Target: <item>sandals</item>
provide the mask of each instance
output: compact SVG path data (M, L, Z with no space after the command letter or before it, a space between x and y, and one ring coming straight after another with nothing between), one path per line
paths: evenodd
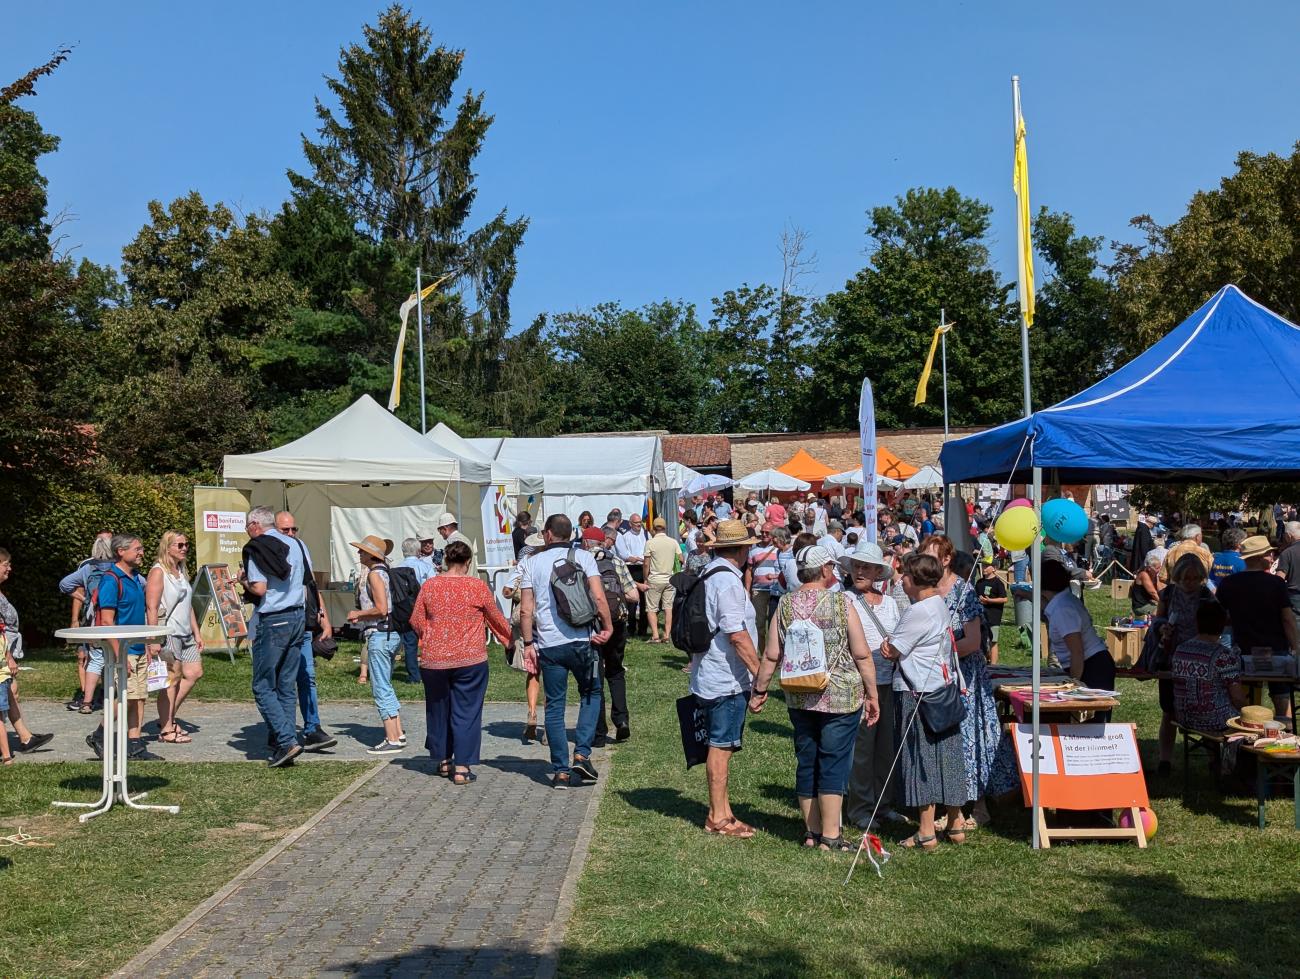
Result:
M913 850L919 850L923 852L930 852L936 849L938 845L938 842L935 835L923 836L918 832L900 842L899 846L906 849Z
M842 834L834 838L823 837L820 842L820 849L833 852L852 852L859 848L858 846L847 841Z
M0 766L9 766L13 764L14 760L12 754L0 757Z
M948 842L959 845L966 843L966 821L964 818L956 828L945 829L941 835Z
M436 774L440 777L451 779L453 773L451 760L444 760L438 764Z
M193 739L177 724L173 724L170 728L164 731L160 732L159 739L162 743L176 744L186 744L191 743Z
M465 771L455 771L452 776L452 784L459 786L466 786L477 780L477 775L467 768Z
M804 834L802 845L801 843L802 848L817 848L822 842L822 838L821 834L808 830Z
M737 838L748 839L755 835L755 830L733 816L715 823L711 818L706 818L704 828L707 833Z
M537 740L537 728L536 715L532 714L529 718L525 726L523 734L523 740L526 744Z
M90 703L82 702L76 712L81 715L89 715L93 713L93 708Z

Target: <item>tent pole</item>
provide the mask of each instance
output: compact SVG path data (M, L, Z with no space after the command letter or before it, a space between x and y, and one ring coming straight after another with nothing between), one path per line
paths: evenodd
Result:
M948 441L949 435L948 386L948 379L946 363L946 321L945 310L941 308L940 338L941 342L941 358L943 386L944 432L944 441Z
M1040 837L1040 804L1039 783L1041 656L1041 582L1042 548L1040 537L1036 534L1031 546L1032 584L1032 619L1031 623L1032 677L1032 738L1031 745L1032 759L1031 792L1033 848L1038 849L1042 844ZM1033 468L1033 504L1036 512L1041 513L1042 499L1042 470L1036 464Z
M421 434L427 434L425 379L424 335L424 324L422 308L422 269L417 265L416 275L417 279L416 289L417 307L417 329L419 364L420 408L420 426Z

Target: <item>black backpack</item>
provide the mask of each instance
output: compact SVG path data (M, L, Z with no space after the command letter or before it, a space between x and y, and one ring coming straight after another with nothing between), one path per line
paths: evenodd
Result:
M613 622L617 623L623 621L627 615L626 598L615 565L614 559L607 551L603 551L604 557L596 559L596 563L601 579L608 608Z
M386 567L389 590L389 616L390 628L400 632L410 631L410 622L416 600L420 590L420 583L413 568L402 566Z
M717 573L730 570L724 566L705 569L700 575L690 571L679 572L671 577L670 584L675 590L673 601L673 620L670 638L675 647L691 655L702 654L708 650L718 630L710 629L707 618L705 580Z

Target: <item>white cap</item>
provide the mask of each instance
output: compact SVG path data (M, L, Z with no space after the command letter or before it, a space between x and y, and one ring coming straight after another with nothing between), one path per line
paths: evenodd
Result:
M436 527L440 529L449 526L459 524L454 514L449 511L442 514L438 519Z
M828 564L835 564L835 559L826 548L816 545L805 547L796 554L797 567L802 570L811 569L819 569Z

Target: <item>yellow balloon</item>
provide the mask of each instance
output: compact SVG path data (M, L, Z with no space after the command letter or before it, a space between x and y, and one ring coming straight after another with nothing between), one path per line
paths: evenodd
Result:
M1017 507L1007 510L999 517L995 525L995 533L998 543L1009 550L1020 550L1028 548L1038 534L1039 528L1038 513L1031 507Z

